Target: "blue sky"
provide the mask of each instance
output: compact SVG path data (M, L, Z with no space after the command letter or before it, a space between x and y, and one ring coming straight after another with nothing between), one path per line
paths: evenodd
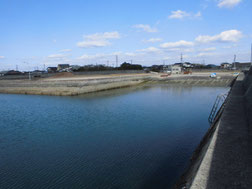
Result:
M234 53L237 55L237 61L250 61L250 45L252 41L252 26L251 22L252 14L252 1L248 0L196 0L192 1L184 0L132 0L122 1L108 0L104 1L90 0L10 0L0 0L0 23L1 27L0 44L0 70L15 69L17 64L20 70L31 70L37 67L41 69L45 66L55 66L59 63L66 63L83 65L90 64L104 64L115 65L115 55L119 56L119 63L131 60L142 65L163 64L171 64L180 60L180 54L183 53L185 61L213 64L219 64L226 61L232 62Z

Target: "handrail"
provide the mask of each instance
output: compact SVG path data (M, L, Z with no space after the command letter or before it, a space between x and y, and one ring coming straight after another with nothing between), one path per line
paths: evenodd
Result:
M225 101L228 95L228 93L224 93L222 94L221 94L217 96L214 104L210 113L209 118L208 116L208 121L210 125L214 122L216 115L216 111L217 113L219 109Z

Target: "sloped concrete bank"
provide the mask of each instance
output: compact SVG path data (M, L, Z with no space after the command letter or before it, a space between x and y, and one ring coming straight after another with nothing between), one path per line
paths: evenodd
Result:
M196 76L192 77L193 76L187 76L189 77L183 76L185 77L176 77L172 78L158 79L154 78L153 77L152 82L156 82L155 81L160 83L160 82L164 83L177 85L196 86L230 86L233 81L236 78L232 76L231 76L219 78L200 77Z
M127 75L101 75L89 77L82 77L84 76L76 77L51 78L34 80L0 80L0 93L24 94L47 95L70 96L77 95L94 92L119 88L140 85L147 83L151 83L153 84L162 82L163 83L179 85L186 85L209 86L229 86L234 78L232 75L227 76L223 76L220 78L209 78L209 76L190 76L192 75L184 76L178 76L163 78L158 74L131 74Z
M0 93L23 94L46 95L67 96L71 96L100 91L126 87L138 85L143 83L147 81L149 76L144 75L142 76L137 76L131 77L123 76L125 77L101 78L96 77L92 78L71 78L49 79L43 79L31 81L27 80L26 81L22 80L0 81Z
M227 188L251 188L252 184L252 106L252 68L245 77L241 73L234 83L224 105L220 110L216 117L215 121L210 128L195 151L191 159L191 162L188 168L175 185L174 188L191 188L195 189L202 188L210 189Z

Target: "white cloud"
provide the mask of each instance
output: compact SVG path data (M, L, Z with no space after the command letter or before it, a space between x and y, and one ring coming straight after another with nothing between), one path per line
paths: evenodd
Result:
M118 39L120 38L120 34L117 31L111 32L97 33L89 35L84 35L84 38L88 40L92 40L96 41L99 40L114 39Z
M98 54L92 55L84 54L76 59L80 60L84 60L97 59L102 58L106 56L105 54Z
M77 45L78 47L85 48L100 47L105 47L110 45L110 42L105 40L100 40L102 41L86 41L78 42Z
M4 59L5 57L4 56L0 56L0 59Z
M224 49L228 49L233 48L239 46L236 44L232 44L232 45L221 47Z
M171 11L171 16L170 14L169 19L178 19L191 18L189 19L200 18L201 16L201 12L194 13L190 13L185 11L179 10L175 11Z
M64 49L62 50L58 51L60 52L71 52L73 50L71 49Z
M239 41L242 37L243 36L241 31L235 30L227 30L229 31L224 31L219 34L212 36L206 35L202 35L198 36L195 40L198 42L202 43L217 42L235 42Z
M138 50L136 51L142 52L151 53L160 52L160 49L159 49L155 47L149 47L149 48Z
M159 31L155 28L153 28L149 25L139 24L135 25L132 27L143 30L144 31L149 33L153 33Z
M194 43L192 42L181 40L180 41L174 42L170 42L164 43L159 46L162 48L177 48L186 47L190 47L194 45Z
M197 53L196 57L203 57L216 55L216 53L212 52L203 52L198 54Z
M210 47L208 48L200 49L200 51L204 52L215 51L216 49L216 47Z
M232 8L238 5L242 0L219 0L218 5L218 7L223 8Z
M128 52L126 52L125 55L128 56L133 57L138 55L139 54Z
M160 38L151 38L147 40L143 40L144 42L148 42L153 43L162 41L162 39Z
M118 39L120 38L120 34L116 31L113 32L97 33L89 35L84 35L84 41L78 42L77 45L78 47L85 48L99 47L103 47L107 46L111 44L109 40L110 39Z
M49 55L48 58L53 59L59 59L64 58L68 55L60 54L51 54L53 55Z

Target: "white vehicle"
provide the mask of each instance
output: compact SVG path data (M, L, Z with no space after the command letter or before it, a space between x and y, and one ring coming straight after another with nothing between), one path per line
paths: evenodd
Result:
M211 73L210 76L212 78L216 78L217 76L217 74L215 73Z

